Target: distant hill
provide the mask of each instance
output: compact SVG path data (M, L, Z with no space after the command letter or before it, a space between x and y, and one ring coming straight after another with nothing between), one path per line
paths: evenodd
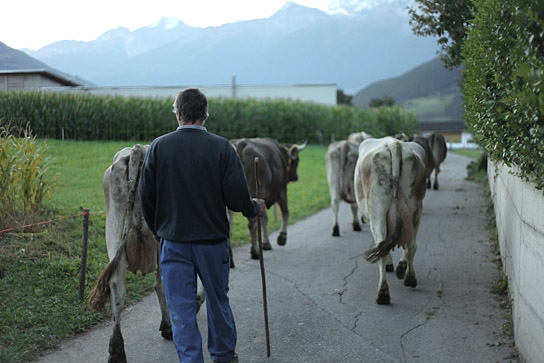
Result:
M459 83L459 69L448 70L444 67L440 58L437 57L416 67L400 76L375 82L354 95L352 101L355 106L367 108L371 99L389 96L407 109L411 109L415 111L419 121L459 120L461 115L462 99Z
M47 64L28 55L22 51L14 49L0 42L0 70L6 71L17 70L47 70L63 76L65 78L73 81L78 84L87 85L92 85L92 83L81 78L60 71L51 67Z
M32 69L52 69L48 65L26 54L25 52L11 48L4 44L5 43L0 42L0 70L9 70Z
M382 2L372 8L356 7L351 0L337 0L335 11L328 13L289 2L270 18L236 22L217 27L195 28L188 26L177 19L165 18L155 24L131 31L126 28L112 29L91 42L65 41L54 43L36 51L26 50L28 54L56 68L89 80L100 86L191 85L230 84L233 74L239 84L334 83L347 94L353 94L364 86L406 71L433 57L437 51L436 39L414 35L408 24L409 20L405 4L409 1Z

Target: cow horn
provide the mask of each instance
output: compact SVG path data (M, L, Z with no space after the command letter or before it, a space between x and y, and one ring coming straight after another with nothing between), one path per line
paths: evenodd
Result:
M296 145L298 148L300 150L304 149L308 144L308 138L306 138L305 142L301 145Z

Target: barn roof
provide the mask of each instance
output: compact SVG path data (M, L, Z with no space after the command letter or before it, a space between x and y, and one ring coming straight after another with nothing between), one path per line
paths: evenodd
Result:
M0 75L18 75L33 74L37 74L54 81L62 85L67 86L82 86L83 84L75 81L57 72L51 70L45 69L28 69L6 70L0 70Z

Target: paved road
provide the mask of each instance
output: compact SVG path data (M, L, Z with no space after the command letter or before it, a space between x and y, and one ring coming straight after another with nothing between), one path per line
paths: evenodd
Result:
M378 280L378 267L365 262L361 254L373 244L367 224L361 232L352 232L348 204L341 204L341 237L331 237L332 214L329 208L288 228L288 245L265 252L265 260L271 355L267 358L259 262L250 259L248 245L234 249L234 257L237 267L232 271L230 296L238 328L238 352L241 362L297 363L302 362L467 363L514 362L509 339L499 335L504 322L503 313L490 289L496 268L492 261L487 233L484 229L485 209L481 185L464 180L469 159L450 153L442 167L440 191L429 190L425 199L415 264L418 288L407 288L391 273L388 277L392 305L380 306L375 303ZM162 339L158 331L160 315L155 295L150 296L141 303L126 309L122 322L128 361L134 363L177 362L173 342ZM62 344L60 348L41 358L41 363L106 362L111 327L107 324ZM198 315L204 340L207 336L205 308ZM397 262L401 251L395 250L394 258ZM271 240L275 241L277 235L272 233Z

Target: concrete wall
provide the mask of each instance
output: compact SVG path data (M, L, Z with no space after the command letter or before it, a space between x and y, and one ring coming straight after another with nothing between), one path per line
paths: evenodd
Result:
M488 165L488 176L494 202L494 206L504 272L508 276L510 293L513 303L513 316L516 345L519 351L522 362L535 363L544 362L544 193L511 174L512 169L501 164L496 164L490 161Z

